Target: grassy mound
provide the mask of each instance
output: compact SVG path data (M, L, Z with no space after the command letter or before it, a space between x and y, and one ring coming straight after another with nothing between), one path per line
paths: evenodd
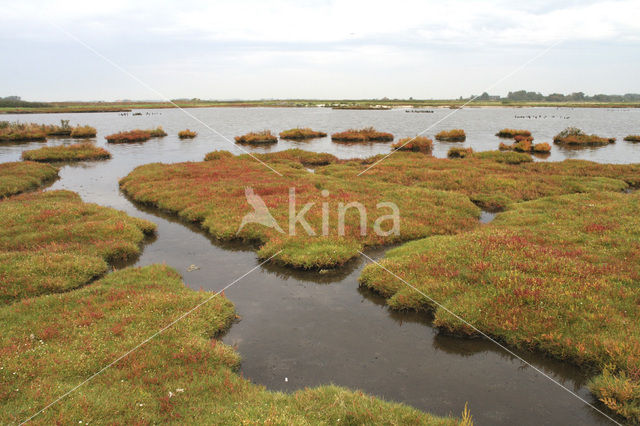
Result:
M152 138L156 138L163 137L167 136L167 134L161 126L156 127L158 128L146 130L150 134Z
M461 142L466 140L466 135L463 129L454 129L448 131L444 130L435 135L436 140L442 141L457 142Z
M394 137L391 133L380 132L372 127L360 129L350 129L346 131L335 133L331 135L332 141L337 142L384 142L393 141Z
M183 319L33 419L36 424L99 424L104 423L127 424L256 424L336 424L410 424L449 425L460 424L460 420L432 416L400 404L390 403L356 392L333 386L306 389L289 394L266 391L262 386L254 385L234 372L239 363L239 357L231 348L214 338L230 326L235 317L234 306L223 296L217 296ZM0 308L3 331L0 341L3 367L0 371L0 420L3 424L18 423L27 418L194 307L211 297L211 293L193 291L185 287L176 271L164 266L155 265L142 268L131 268L110 274L94 284L67 293L38 297Z
M640 142L640 135L629 135L624 138L624 141L635 142Z
M154 232L156 226L150 222L130 217L120 211L82 202L77 194L67 191L51 191L20 195L0 202L0 291L0 303L7 303L40 294L60 292L81 286L107 271L107 262L129 259L139 254L139 245L146 234Z
M615 143L616 139L614 138L606 138L595 135L589 135L584 133L581 129L571 127L564 130L555 136L553 140L556 144L572 146L572 147L593 146L600 146Z
M510 144L500 143L499 148L500 150L513 151L527 153L539 153L541 154L548 153L552 150L550 144L546 143L540 143L534 144L530 138L525 138Z
M255 155L263 161L272 163L277 162L288 161L301 164L307 167L317 167L339 162L340 160L332 154L326 153L320 153L298 149L298 148L266 154L257 154Z
M498 337L511 346L540 349L556 357L607 370L607 375L592 382L592 389L608 407L623 415L640 421L640 328L636 327L640 320L640 194L596 192L551 197L512 206L507 212L501 214L490 224L465 234L425 239L407 244L388 253L383 265L484 332ZM382 294L393 308L434 311L434 324L447 332L462 335L474 335L473 330L376 265L369 265L362 273L361 284ZM628 392L620 392L626 382Z
M89 143L79 143L71 145L39 148L39 149L23 151L22 156L23 160L43 162L72 161L102 160L111 158L111 154L106 150Z
M45 141L47 136L46 132L41 125L30 123L11 122L5 121L0 121L0 142L16 142L39 141Z
M525 201L553 195L606 190L613 191L622 191L630 186L640 188L640 164L618 165L602 164L578 160L567 160L560 162L532 162L528 154L512 152L475 153L469 157L455 161L410 153L398 152L373 167L357 178L397 184L464 193L475 203L489 210L500 210L514 202ZM316 173L325 174L346 179L352 179L380 157L374 157L369 159L348 161L329 165L316 170Z
M31 162L11 162L7 163L0 163L0 200L6 197L35 189L58 178L58 170L50 165L42 164Z
M87 126L78 126L73 128L70 134L71 138L91 138L95 137L97 133L96 129L90 126L86 125Z
M465 195L365 180L344 179L310 173L300 164L278 154L274 154L274 166L284 176L279 176L246 155L237 157L218 154L206 161L198 163L154 164L140 166L120 181L121 189L132 199L176 213L186 220L198 223L214 237L224 240L239 239L259 243L259 257L267 258L281 250L275 261L298 268L318 268L338 266L355 257L366 246L374 246L432 235L455 233L470 229L476 225L480 212ZM255 211L247 201L247 188L261 197L275 221L283 232L260 224L250 223L240 229L244 216ZM380 236L374 231L377 221L381 230L387 232L392 230L393 220L382 218L392 214L392 207L377 204L390 201L397 205L401 215L398 232ZM314 235L310 235L300 223L294 224L295 233L290 232L290 219L299 214L306 203L314 203L304 215ZM344 214L344 232L339 232L340 202L344 206L352 202L360 202L367 212L362 216L356 207L348 208ZM293 216L289 214L289 190L295 187L295 210ZM327 204L326 233L323 219L323 203ZM271 154L265 154L260 158L270 162ZM365 235L361 233L361 217L364 221ZM294 158L297 152L288 152L289 158Z
M190 129L186 129L179 132L178 135L180 139L191 139L196 137L197 136L197 132L189 130Z
M503 138L514 138L517 136L531 137L531 132L527 130L517 129L509 129L505 128L496 133L496 136Z
M473 153L473 149L471 148L461 148L453 147L449 149L447 153L447 157L451 159L462 158L470 157Z
M260 132L251 132L244 135L235 137L236 143L243 144L270 144L277 143L278 139L275 135L271 134L270 130L264 130Z
M404 151L409 151L427 153L432 153L433 141L426 137L421 136L417 136L412 138L405 138L401 139L396 143L392 144L392 149Z
M326 137L327 135L325 132L315 131L309 128L296 128L292 129L286 130L279 134L281 139L287 139L298 140L316 138Z
M149 140L152 136L149 131L136 129L136 130L127 131L109 135L105 137L108 143L128 143L143 142Z

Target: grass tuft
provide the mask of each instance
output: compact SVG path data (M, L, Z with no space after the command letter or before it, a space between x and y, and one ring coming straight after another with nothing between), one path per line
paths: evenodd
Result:
M0 121L0 142L15 142L38 141L45 141L47 135L42 126L34 123L24 123L16 122Z
M409 151L426 153L428 154L432 152L433 145L433 141L426 137L421 136L417 136L413 138L405 138L401 139L396 143L392 144L392 149L403 151Z
M186 129L179 132L178 135L180 139L191 139L196 137L197 136L197 132L187 129Z
M281 139L301 140L306 139L326 137L327 135L325 132L315 131L310 128L299 128L299 127L283 131L279 135Z
M514 138L517 136L531 137L531 132L527 130L517 129L509 129L505 128L496 133L496 136L503 138Z
M161 126L156 127L158 128L146 130L151 136L152 138L156 138L163 137L167 136L167 134Z
M39 149L23 151L22 156L23 160L43 162L86 161L97 160L102 160L111 158L111 154L106 150L89 143L78 143L78 144L39 148Z
M474 153L472 148L463 148L453 147L448 150L447 157L451 159L460 158L465 158L470 156Z
M616 139L614 138L606 138L595 135L587 135L580 129L573 127L569 127L564 130L555 136L553 140L556 144L572 146L572 147L599 146L615 143Z
M259 132L251 132L241 136L236 136L235 139L236 143L241 144L259 145L264 144L270 144L277 143L278 141L277 137L272 134L270 130L264 130Z
M384 142L393 141L394 137L391 133L380 132L371 126L366 128L358 129L351 129L341 132L335 133L331 135L332 141L337 142Z
M640 135L629 135L624 138L624 141L635 142L640 142Z
M109 135L105 137L108 143L127 143L144 142L148 140L152 137L150 131L137 129L129 131L125 131Z
M92 138L96 136L97 132L95 128L87 125L83 126L77 126L73 128L70 134L71 138Z
M461 142L466 140L466 135L464 130L460 129L447 130L449 131L444 130L435 135L436 140L442 141L455 142Z

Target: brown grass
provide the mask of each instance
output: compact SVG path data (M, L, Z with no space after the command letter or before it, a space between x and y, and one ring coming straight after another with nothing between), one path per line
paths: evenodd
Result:
M448 131L444 130L436 134L435 138L440 141L457 142L461 142L466 140L466 135L464 130L460 129L453 129Z
M126 131L113 134L105 137L108 143L126 143L143 142L149 140L151 137L151 133L145 130L135 129L137 130Z
M241 136L236 136L235 139L236 143L241 144L270 144L277 143L278 141L277 137L272 134L270 130L264 130L259 132L251 132Z
M371 127L360 129L352 129L342 132L335 133L331 135L332 141L337 142L384 142L393 141L394 137L391 133L380 132Z
M178 135L180 139L191 139L196 137L198 133L189 129L186 129L179 132Z
M427 137L421 136L417 136L412 138L405 138L401 139L396 143L392 144L391 148L397 150L418 152L427 153L431 153L433 145L433 141Z
M309 128L294 128L292 129L286 130L280 133L279 135L281 139L287 139L298 140L316 138L326 137L327 135L325 132L315 131Z

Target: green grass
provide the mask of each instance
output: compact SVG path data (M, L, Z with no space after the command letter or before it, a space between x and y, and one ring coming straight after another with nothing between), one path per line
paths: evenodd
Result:
M155 232L155 223L131 217L117 210L83 202L77 194L67 191L49 191L19 195L0 202L0 303L8 303L36 295L65 291L84 285L107 271L107 262L131 259L139 254L144 235Z
M240 239L258 244L260 258L267 258L281 250L276 260L290 266L310 269L339 266L355 256L366 246L377 246L432 235L462 232L476 226L480 211L465 195L361 179L345 179L309 173L301 163L316 163L319 155L297 150L261 155L262 160L271 163L284 176L279 176L247 155L236 157L218 152L208 156L209 161L195 163L149 164L137 168L120 181L120 188L133 200L176 213L185 220L198 223L214 237L224 240ZM285 233L257 224L249 224L237 233L244 216L254 211L245 198L245 187L251 187L265 202L274 218ZM296 190L296 214L309 202L315 203L305 216L316 235L310 237L301 225L297 224L295 236L289 236L289 190L293 186ZM374 223L379 217L393 213L389 207L377 207L378 202L396 202L401 214L399 233L382 236L373 232ZM360 217L356 208L347 209L343 236L339 234L338 221L339 202L346 205L351 202L360 202L366 209L366 234L361 236ZM323 236L323 203L328 203L328 232ZM382 230L389 231L393 223L389 219L381 224ZM321 195L323 190L328 191L328 196Z
M397 152L356 178L357 174L363 171L379 157L361 160L354 160L328 165L315 172L345 179L363 179L463 193L475 203L488 210L496 210L503 209L513 202L527 201L550 195L606 190L613 191L621 191L631 186L640 188L640 164L618 165L601 164L587 161L575 160L567 160L560 162L531 162L529 154L519 153L476 153L466 158L453 160L436 158L412 153Z
M34 424L161 424L407 424L450 425L461 424L460 420L432 416L401 404L386 402L361 393L334 386L305 389L289 394L267 391L264 387L253 384L236 373L241 358L232 349L215 338L235 320L234 306L222 295L213 298L194 312L33 419ZM211 293L187 289L175 271L165 266L154 265L142 268L131 268L113 273L86 287L65 293L32 298L0 309L3 332L0 338L0 420L3 424L17 423L27 418L197 305L210 298Z
M591 388L609 408L622 415L640 421L640 324L640 194L625 194L599 191L586 194L576 194L553 197L513 205L489 224L465 234L422 239L389 251L382 265L404 279L481 330L515 347L541 350L555 357L595 368L606 373L593 381ZM414 309L434 312L434 325L446 332L464 336L475 335L475 331L376 265L369 265L362 272L361 284L385 296L389 305L396 309Z
M58 169L49 165L32 162L9 162L7 163L0 163L0 200L9 196L35 189L58 178Z
M23 151L22 156L23 160L42 162L86 161L93 160L102 160L111 158L111 154L106 150L89 143L79 143L79 144L55 146L53 147L45 147L33 150Z

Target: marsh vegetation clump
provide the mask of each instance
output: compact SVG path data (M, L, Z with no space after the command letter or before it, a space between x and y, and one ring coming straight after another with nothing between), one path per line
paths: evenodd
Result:
M148 131L152 138L156 138L163 137L167 136L167 134L161 126L156 127L158 128L146 130Z
M58 178L58 169L50 165L27 161L15 162L0 163L0 200L7 197L38 188L45 184Z
M324 132L312 130L311 128L295 128L283 131L278 135L282 139L300 140L325 137L328 135Z
M240 239L257 244L259 257L265 259L279 252L274 261L297 268L314 269L339 266L359 255L359 251L368 246L376 246L423 236L455 233L475 227L481 211L462 194L364 180L353 181L353 175L346 179L308 172L304 166L336 161L334 157L296 150L281 153L263 154L259 158L277 169L281 177L247 155L231 156L212 154L209 161L198 163L151 164L138 167L120 181L120 188L133 200L174 212L185 220L197 223L213 236L222 240ZM254 223L243 224L243 218L253 210L246 199L259 195L282 232L276 228ZM291 232L290 200L293 195L296 212L309 202L316 206L303 215L311 231L295 221ZM378 203L394 203L402 214L402 220L397 223L397 232L393 231L396 222L390 218L379 225L385 232L375 233L375 223L382 216L392 216L395 209ZM351 203L361 203L363 211L355 206L340 213L340 205L345 206ZM324 202L329 207L326 214L322 207ZM333 163L317 168L331 167Z
M397 142L391 145L392 149L404 151L409 151L426 153L428 154L432 152L433 145L433 141L427 137L421 136L417 136L409 139L409 137L401 139Z
M520 129L511 129L505 128L496 133L496 137L497 136L501 138L514 138L518 136L529 137L533 134L528 130Z
M275 419L288 424L338 424L346 419L357 424L404 424L453 426L461 424L459 418L431 416L404 404L392 403L361 393L334 386L325 386L295 391L291 394L268 391L237 374L241 356L219 339L236 319L234 305L222 294L214 298L210 292L190 290L181 280L179 273L163 264L116 271L85 287L56 295L35 297L0 308L0 320L3 325L0 346L3 350L2 365L6 384L10 379L12 398L0 398L0 422L4 424L19 423L45 404L86 380L88 372L100 371L110 361L166 327L168 318L175 319L198 305L198 310L157 336L151 344L141 346L111 368L105 369L99 377L84 384L82 391L69 394L64 403L52 405L34 420L42 423L83 424L101 423L105 419L117 424L140 422L152 424L175 423L217 424L270 423Z
M640 195L598 191L589 193L557 196L512 205L488 225L463 234L422 239L389 251L382 263L383 267L400 276L409 277L410 284L450 309L483 332L492 335L513 347L541 350L552 356L582 365L596 365L603 373L591 382L590 388L611 410L630 419L640 420L640 328L631 325L640 323L637 282L640 272ZM361 285L382 294L393 309L412 309L433 312L435 326L450 334L473 336L478 333L375 264L364 269L360 279Z
M87 161L94 160L102 160L111 158L111 154L105 149L90 143L78 143L78 144L39 148L39 149L23 151L22 156L23 160L43 162Z
M136 129L129 131L125 131L109 135L105 137L108 143L127 143L144 142L148 140L152 137L150 132L145 130Z
M567 160L560 162L533 162L529 154L510 151L496 152L474 152L471 156L453 161L407 152L398 152L364 172L358 179L371 180L405 186L416 186L466 194L476 204L487 210L493 211L503 209L512 203L540 198L545 196L596 191L622 191L631 187L640 188L640 164L619 165L615 164L604 164L580 160ZM381 157L377 156L372 158L343 161L316 169L316 173L349 179L361 172Z
M539 143L535 144L532 142L533 138L527 137L523 137L518 140L516 137L516 141L512 144L508 144L501 142L499 146L500 150L521 152L526 153L536 153L545 154L551 152L551 145L547 143Z
M574 147L589 146L601 146L615 143L616 139L614 138L607 138L596 135L589 135L583 132L580 128L570 127L565 129L555 136L553 140L554 144L565 145Z
M4 277L0 292L0 303L6 303L41 294L61 292L84 285L107 271L107 262L130 259L140 254L139 246L145 235L155 232L155 224L144 220L131 217L117 210L83 202L77 194L69 191L49 191L18 195L0 202L0 276Z
M441 131L435 135L436 140L442 141L453 142L462 142L466 140L466 135L464 129L453 129L451 130L445 130Z
M235 139L236 143L241 144L257 145L268 144L273 144L278 142L278 138L272 134L270 130L265 130L257 132L251 132L241 136L236 136Z
M60 125L42 125L43 129L48 136L58 136L62 137L71 135L73 128L69 124L69 120L64 120L60 119Z
M473 149L469 147L469 148L468 148L453 147L449 149L447 153L447 157L451 159L462 158L470 157L473 153Z
M17 142L40 141L46 141L47 134L41 125L33 123L24 123L16 122L0 121L0 142Z
M358 129L351 129L341 132L335 133L331 135L332 141L337 142L349 142L353 143L362 142L384 142L393 141L394 137L392 133L380 132L371 126L366 128Z
M336 163L340 161L336 156L328 153L321 153L299 149L295 148L268 154L254 154L263 161L271 163L287 161L291 167L291 163L298 163L304 166L309 167L325 166L329 164Z
M179 132L178 135L180 139L192 139L196 137L198 133L189 129L186 129Z
M97 132L95 128L91 126L86 125L84 126L77 126L73 128L70 134L71 138L92 138L96 136Z
M624 138L624 141L635 142L640 142L640 135L629 135Z

